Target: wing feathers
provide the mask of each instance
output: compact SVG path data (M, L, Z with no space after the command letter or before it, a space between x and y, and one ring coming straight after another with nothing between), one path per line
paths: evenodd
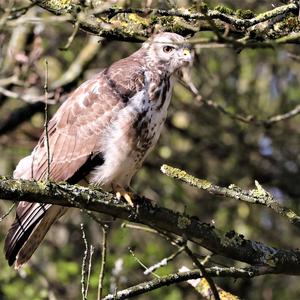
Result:
M112 121L133 95L143 88L144 80L144 70L142 66L144 55L135 53L131 58L124 59L114 64L105 72L100 73L92 79L82 84L62 105L48 124L48 136L51 160L50 165L50 180L57 181L68 181L72 183L76 183L85 176L95 167L103 164L103 157L101 153L103 137ZM66 209L61 207L36 203L34 204L23 201L17 207L16 218L7 235L4 248L8 262L11 266L17 258L16 267L20 266L28 260L36 249L55 220L63 214ZM14 178L45 180L47 175L48 160L45 131L31 155L21 160L14 172Z

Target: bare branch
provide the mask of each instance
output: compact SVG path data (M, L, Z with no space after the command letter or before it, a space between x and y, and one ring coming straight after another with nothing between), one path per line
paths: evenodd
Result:
M83 226L83 224L81 224L82 238L84 242L85 248L85 249L82 262L81 275L81 288L82 300L87 300L86 289L87 289L86 274L86 263L88 255L88 245L86 237Z
M4 213L0 218L0 223L8 216L16 205L15 203L13 204L12 204L8 210L6 210L8 211Z
M203 278L205 278L213 294L215 300L220 300L220 297L216 286L214 282L211 277L207 274L205 268L198 260L190 249L186 244L185 247L185 251L194 263L199 269L201 273Z
M202 277L198 270L181 273L172 274L139 284L118 292L114 295L111 294L106 296L103 300L120 300L130 298L162 287L192 279L196 279ZM244 269L232 268L225 268L213 267L211 268L207 268L206 271L207 274L212 277L221 277L244 278L251 278L255 276L258 276L271 273L272 271L267 268L248 268Z
M45 80L44 85L45 103L45 110L44 114L45 118L44 126L46 138L45 141L46 141L47 157L47 180L48 182L50 178L51 164L51 158L49 141L48 122L48 62L49 61L45 60Z
M19 99L25 102L29 103L44 102L45 100L45 95L36 96L30 95L25 95L10 91L0 86L0 94L2 94L7 97L14 99ZM58 102L54 99L47 99L47 103L50 104L55 104ZM50 98L54 96L54 93L48 93L48 97L50 97Z
M92 259L94 251L94 246L92 245L90 245L89 257L88 266L88 271L86 284L85 293L84 295L87 300L88 297L88 293L90 281L90 278L92 266Z
M107 237L108 229L106 225L103 225L102 228L102 244L101 263L99 275L98 286L97 300L101 300L102 299L103 287L103 281L105 273L106 260L107 248Z

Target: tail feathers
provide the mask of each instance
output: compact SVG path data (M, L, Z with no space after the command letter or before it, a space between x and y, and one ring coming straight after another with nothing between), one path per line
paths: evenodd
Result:
M16 257L15 269L19 268L30 259L32 255L40 244L44 238L46 234L54 222L59 218L66 212L67 208L59 206L52 205L47 211L39 223L34 229L34 230L29 237L22 246L19 252Z
M6 237L4 247L5 255L10 267L16 259L18 253L25 243L36 226L43 217L51 205L47 204L30 203L23 201L19 203L16 213L16 218L9 231Z

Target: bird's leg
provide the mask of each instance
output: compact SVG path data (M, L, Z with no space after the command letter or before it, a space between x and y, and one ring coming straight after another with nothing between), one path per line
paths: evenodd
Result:
M118 200L119 200L123 197L129 205L133 207L134 205L132 200L133 196L133 193L130 192L125 189L125 188L118 185L113 185L113 190L115 193Z

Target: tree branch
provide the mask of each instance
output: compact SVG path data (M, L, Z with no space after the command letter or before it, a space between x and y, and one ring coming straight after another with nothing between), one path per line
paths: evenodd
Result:
M298 25L298 7L297 3L291 3L277 7L271 10L261 13L256 16L249 10L244 11L240 10L235 11L222 6L211 9L204 4L197 8L170 9L170 10L144 8L123 8L119 7L97 8L92 10L69 1L57 1L33 0L31 1L45 9L57 15L67 15L71 17L70 20L73 24L78 23L80 29L109 39L113 39L131 41L141 41L155 31L157 24L165 31L171 31L184 35L191 34L202 31L216 31L225 32L239 39L231 39L225 38L217 42L232 44L232 46L241 48L248 47L271 47L277 44L288 43L299 43L299 37L294 34ZM290 27L286 22L286 18L291 17L291 13L296 20ZM281 24L275 28L264 23L268 22L274 24ZM211 25L211 20L215 20L213 28ZM211 42L216 43L213 39Z
M130 298L159 288L165 286L185 281L192 279L197 279L202 277L199 270L185 272L172 274L165 276L133 286L127 289L117 292L115 296L111 294L106 296L103 300L120 300ZM211 277L220 277L243 278L253 278L251 277L267 274L271 271L266 268L250 268L246 269L226 268L213 267L206 269L206 273Z
M164 164L161 168L161 171L168 176L182 181L198 188L205 190L211 194L216 195L227 197L251 203L263 205L268 207L274 210L275 212L284 217L291 223L300 229L300 217L295 212L290 209L280 205L278 201L276 201L272 195L263 189L261 185L255 180L256 189L252 190L244 190L234 185L230 185L228 188L215 185L210 182L206 180L199 179L189 174L184 171Z
M198 218L153 205L143 197L136 196L136 205L134 209L119 201L111 194L103 191L64 183L59 184L53 183L36 182L12 179L0 177L0 198L16 201L26 198L26 201L55 204L65 206L82 208L110 215L114 217L142 224L181 236L200 245L217 254L233 259L245 262L252 265L256 265L272 267L273 273L296 274L300 274L300 250L286 250L268 246L260 242L245 239L243 235L230 231L225 233L220 231L210 224L202 223Z

